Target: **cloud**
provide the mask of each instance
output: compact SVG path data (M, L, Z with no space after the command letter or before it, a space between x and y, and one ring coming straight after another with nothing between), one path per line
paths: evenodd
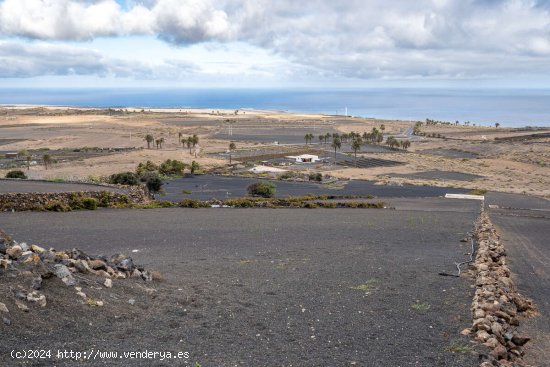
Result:
M131 0L117 2L113 0L0 0L0 36L57 41L85 41L100 37L120 37L136 35L147 35L157 37L172 45L183 46L201 42L242 43L267 50L303 74L334 78L381 79L440 78L452 79L469 78L503 78L518 74L546 75L550 73L550 7L548 0L348 0L344 1L324 0L301 1L289 0ZM176 66L167 61L163 67L170 71ZM110 62L108 72L116 70ZM122 66L115 73L123 73ZM262 66L262 72L270 72Z
M111 37L129 35L155 35L174 43L191 43L225 38L228 33L228 22L226 13L222 10L215 9L208 0L160 0L135 4L126 11L115 0L4 0L0 5L0 34L44 40L89 40L99 37Z
M37 42L30 44L22 44L15 42L0 41L0 78L25 78L49 75L90 75L102 77L112 77L142 79L179 79L194 73L201 73L200 68L191 62L182 60L172 60L164 62L152 63L135 60L125 60L106 56L98 51L85 48L41 42Z

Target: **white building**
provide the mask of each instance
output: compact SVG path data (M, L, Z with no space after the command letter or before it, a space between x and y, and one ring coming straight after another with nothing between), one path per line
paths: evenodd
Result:
M295 160L296 163L314 163L320 161L319 157L317 155L303 154L302 155L296 156L287 156L286 158L292 159Z

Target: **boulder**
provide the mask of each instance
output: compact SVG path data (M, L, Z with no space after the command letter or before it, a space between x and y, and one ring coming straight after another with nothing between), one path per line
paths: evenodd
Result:
M6 250L6 254L7 254L13 259L17 259L23 252L22 248L18 245L14 245Z
M514 344L518 346L522 346L524 345L531 340L531 338L525 334L521 333L517 333L512 336L512 339L511 339Z
M54 265L54 273L57 277L62 279L67 277L72 276L72 274L68 267L62 264L58 264Z
M36 245L32 245L31 248L32 251L36 253L40 254L46 251L45 249L41 247Z
M106 264L104 261L97 259L92 260L88 261L88 264L91 269L98 270L105 270L107 265Z
M498 360L505 359L507 358L508 354L507 350L503 345L499 344L490 352L490 356Z
M0 303L0 312L7 313L9 313L9 311L7 307L4 303Z
M110 260L111 263L118 269L124 271L131 272L134 270L135 266L132 259L129 257L125 255L121 254L115 254L117 255L112 256Z

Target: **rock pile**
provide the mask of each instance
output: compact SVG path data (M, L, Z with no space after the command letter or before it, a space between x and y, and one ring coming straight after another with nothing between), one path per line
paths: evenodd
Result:
M472 304L473 326L468 332L474 333L475 339L490 349L480 367L501 366L523 366L522 358L524 354L523 347L531 338L517 331L517 327L522 316L532 314L536 312L532 301L518 293L510 274L510 270L506 264L506 252L487 214L482 210L481 214L476 223L475 232L478 249L475 261L475 293Z
M131 195L124 194L106 191L91 191L87 192L35 193L4 193L0 194L0 210L4 211L8 210L21 211L42 211L46 210L55 211L68 211L74 209L82 209L82 199L93 199L97 206L106 207L128 206L130 204L147 202L148 198L144 196L140 196L140 192L136 191Z
M29 311L28 304L36 304L42 307L46 307L47 303L46 295L42 292L42 282L47 279L58 279L66 286L74 287L83 303L93 306L104 306L102 301L92 299L82 292L82 287L78 286L80 282L87 283L87 275L101 277L99 282L106 288L112 288L114 279L138 278L148 282L160 279L160 274L146 270L142 267L135 265L131 257L119 253L108 258L104 256L91 256L78 249L59 251L53 249L46 249L39 246L16 242L0 230L0 281L3 276L10 278L21 278L30 279L26 287L12 288L14 303L22 311ZM0 302L0 315L7 326L12 323L6 316L9 312L5 303Z

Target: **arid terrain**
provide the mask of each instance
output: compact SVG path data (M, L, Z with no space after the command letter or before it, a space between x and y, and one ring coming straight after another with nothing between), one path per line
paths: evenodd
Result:
M406 152L400 149L370 152L369 145L358 150L359 158L375 158L403 162L400 166L360 168L325 165L308 166L306 170L319 171L339 178L376 180L381 183L427 185L492 190L550 197L550 144L549 129L528 130L487 127L444 125L422 125L419 130L424 136L410 135L415 122L378 120L337 116L304 115L259 111L239 111L237 115L232 111L182 110L86 110L43 108L5 108L0 109L0 153L29 151L36 162L27 173L30 178L75 180L133 170L138 163L148 160L158 162L168 159L177 159L188 162L195 160L206 170L227 165L228 140L235 141L237 148L234 153L263 150L265 154L280 153L281 148L291 152L305 148L317 150L330 157L332 149L329 143L318 142L318 135L335 132L346 133L353 131L361 134L384 125L384 135L411 140L411 145ZM427 171L459 172L481 176L470 180L458 180L446 177L417 177L413 174ZM190 150L180 143L180 134L185 137L195 134L200 138L198 145ZM159 150L153 141L149 150L144 138L147 133L165 140ZM49 151L55 163L46 169L40 162L40 157ZM314 136L310 144L306 144L303 137L308 132ZM0 176L8 170L2 169Z
M19 169L30 179L0 179L0 228L10 239L0 236L0 365L110 365L215 367L247 365L258 366L542 366L548 357L548 246L550 207L550 129L534 128L514 129L320 115L304 115L270 111L93 109L14 106L0 108L0 177ZM137 165L149 160L158 165L169 159L199 164L194 175L186 165L182 175L161 175L164 187L151 197L139 182L131 187L107 183L111 174L136 171ZM27 349L90 351L164 351L189 353L179 360L87 358L15 359L11 353ZM271 202L255 206L246 188L263 181L277 184L273 200L297 200L292 208ZM343 137L352 132L367 136L374 129L383 141L355 147ZM319 156L317 163L298 163L291 157L306 153ZM326 134L340 134L342 145L333 147ZM387 146L392 137L411 146ZM47 205L42 200L65 200L68 204ZM129 204L126 194L140 202Z

